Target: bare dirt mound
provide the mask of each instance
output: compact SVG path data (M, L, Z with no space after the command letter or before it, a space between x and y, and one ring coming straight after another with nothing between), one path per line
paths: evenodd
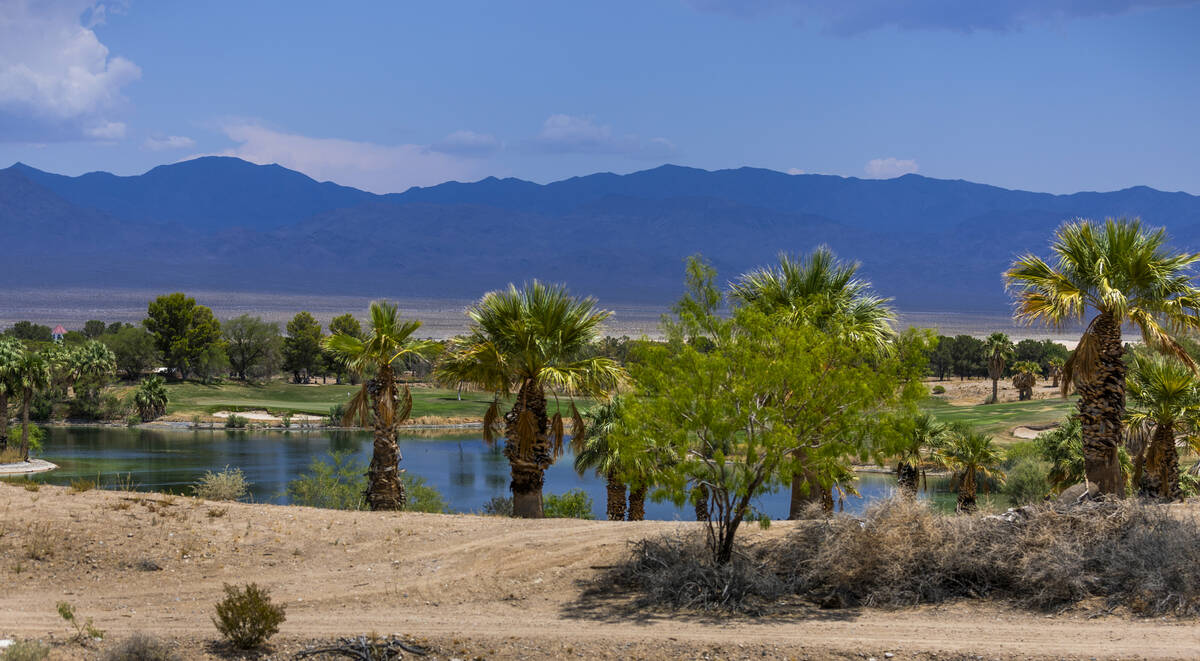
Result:
M6 588L0 595L0 637L67 637L68 629L55 613L55 602L65 600L108 632L106 641L86 651L74 646L57 648L58 658L87 658L138 630L166 638L185 649L185 658L217 658L216 633L209 619L224 583L257 582L288 606L287 618L276 641L275 658L286 658L315 641L369 633L410 635L435 650L429 658L847 658L943 659L1116 658L1193 658L1200 645L1200 629L1194 620L1137 620L1084 610L1052 617L969 601L921 609L820 611L797 605L795 615L760 619L631 613L609 604L582 601L583 584L618 559L633 539L696 526L687 522L610 523L569 520L522 521L465 515L389 514L211 502L152 494L89 491L81 494L46 485L36 492L0 483L0 571ZM747 530L748 537L778 537L793 525L779 521L768 530Z

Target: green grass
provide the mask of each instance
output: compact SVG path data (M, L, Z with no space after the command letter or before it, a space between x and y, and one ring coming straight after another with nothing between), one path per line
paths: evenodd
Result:
M167 413L212 413L225 410L241 411L254 410L265 410L273 414L288 412L326 416L334 405L348 401L358 386L340 385L299 385L282 382L272 382L261 385L230 383L211 385L189 382L167 384L168 398ZM482 418L492 399L488 393L464 392L459 402L456 390L435 388L415 387L412 389L413 403L412 418L425 416ZM581 399L577 403L581 411L591 404L591 400ZM561 407L565 416L567 400L561 399ZM551 413L555 410L552 397L550 407Z
M1001 442L1009 442L1020 440L1011 435L1011 430L1017 426L1028 425L1037 425L1061 421L1074 411L1075 399L1063 399L1059 398L965 406L956 406L935 398L929 398L922 407L943 423L963 422L974 425L982 431L992 434Z

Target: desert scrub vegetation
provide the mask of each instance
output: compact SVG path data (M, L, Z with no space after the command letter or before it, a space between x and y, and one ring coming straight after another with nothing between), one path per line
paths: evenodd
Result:
M220 472L207 471L193 486L194 495L207 500L228 501L236 501L245 497L248 492L251 483L247 481L241 469L227 466Z
M559 518L594 519L593 508L593 502L583 489L572 489L562 494L546 494L543 499L544 517L549 518Z
M182 661L182 657L173 649L172 645L158 638L139 632L123 640L120 644L106 652L101 658L105 661Z
M261 646L278 631L278 627L286 618L284 606L272 603L268 590L252 583L240 588L228 584L224 584L225 598L215 605L216 615L213 619L213 623L221 634L234 646L241 649L252 649Z
M42 661L48 657L50 652L50 647L42 642L35 640L26 639L16 641L5 650L1 658L5 661Z
M368 509L366 496L367 488L367 465L353 458L348 452L331 452L324 458L313 458L306 473L288 483L286 493L291 504L330 509L359 510ZM404 510L431 513L448 513L449 507L441 493L431 486L421 477L401 471L400 478L405 496Z
M1200 615L1200 527L1195 517L1163 507L1127 501L1028 507L998 515L941 515L921 501L899 498L876 503L861 517L841 515L804 524L779 541L737 547L730 562L718 564L706 550L703 537L666 537L636 542L626 560L604 575L597 585L614 585L634 593L642 607L753 612L776 608L781 598L794 597L823 608L912 606L968 598L996 599L1024 608L1048 612L1089 598L1101 598L1109 608L1123 607L1140 616Z

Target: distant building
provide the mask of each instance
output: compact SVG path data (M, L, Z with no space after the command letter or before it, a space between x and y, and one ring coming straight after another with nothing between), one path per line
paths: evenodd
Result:
M56 342L62 342L65 335L68 331L59 323L52 331L52 340Z

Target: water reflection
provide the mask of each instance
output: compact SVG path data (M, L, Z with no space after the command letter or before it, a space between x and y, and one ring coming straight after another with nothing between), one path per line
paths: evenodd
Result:
M100 479L102 484L114 484L118 475L128 475L140 489L187 493L190 486L207 471L239 466L252 484L252 498L258 502L286 503L285 484L305 471L311 461L333 451L348 452L364 463L369 461L372 443L371 433L354 431L305 431L279 432L210 430L178 431L112 428L48 428L42 456L62 467L57 471L36 478L63 485L79 478ZM478 512L492 497L507 495L510 470L499 446L487 446L476 431L450 432L443 430L434 438L424 429L419 434L405 431L399 439L403 468L438 489L455 511ZM596 517L603 517L606 494L603 481L593 475L577 476L570 452L546 472L546 493L560 493L577 487L586 490L594 501ZM846 498L844 506L847 511L860 511L870 501L889 495L896 484L890 474L860 473L857 488L862 496ZM762 496L754 507L774 518L785 518L788 507L787 489ZM678 508L670 503L646 502L646 517L656 519L691 519L691 507ZM928 479L935 500L940 506L954 507L946 479Z

